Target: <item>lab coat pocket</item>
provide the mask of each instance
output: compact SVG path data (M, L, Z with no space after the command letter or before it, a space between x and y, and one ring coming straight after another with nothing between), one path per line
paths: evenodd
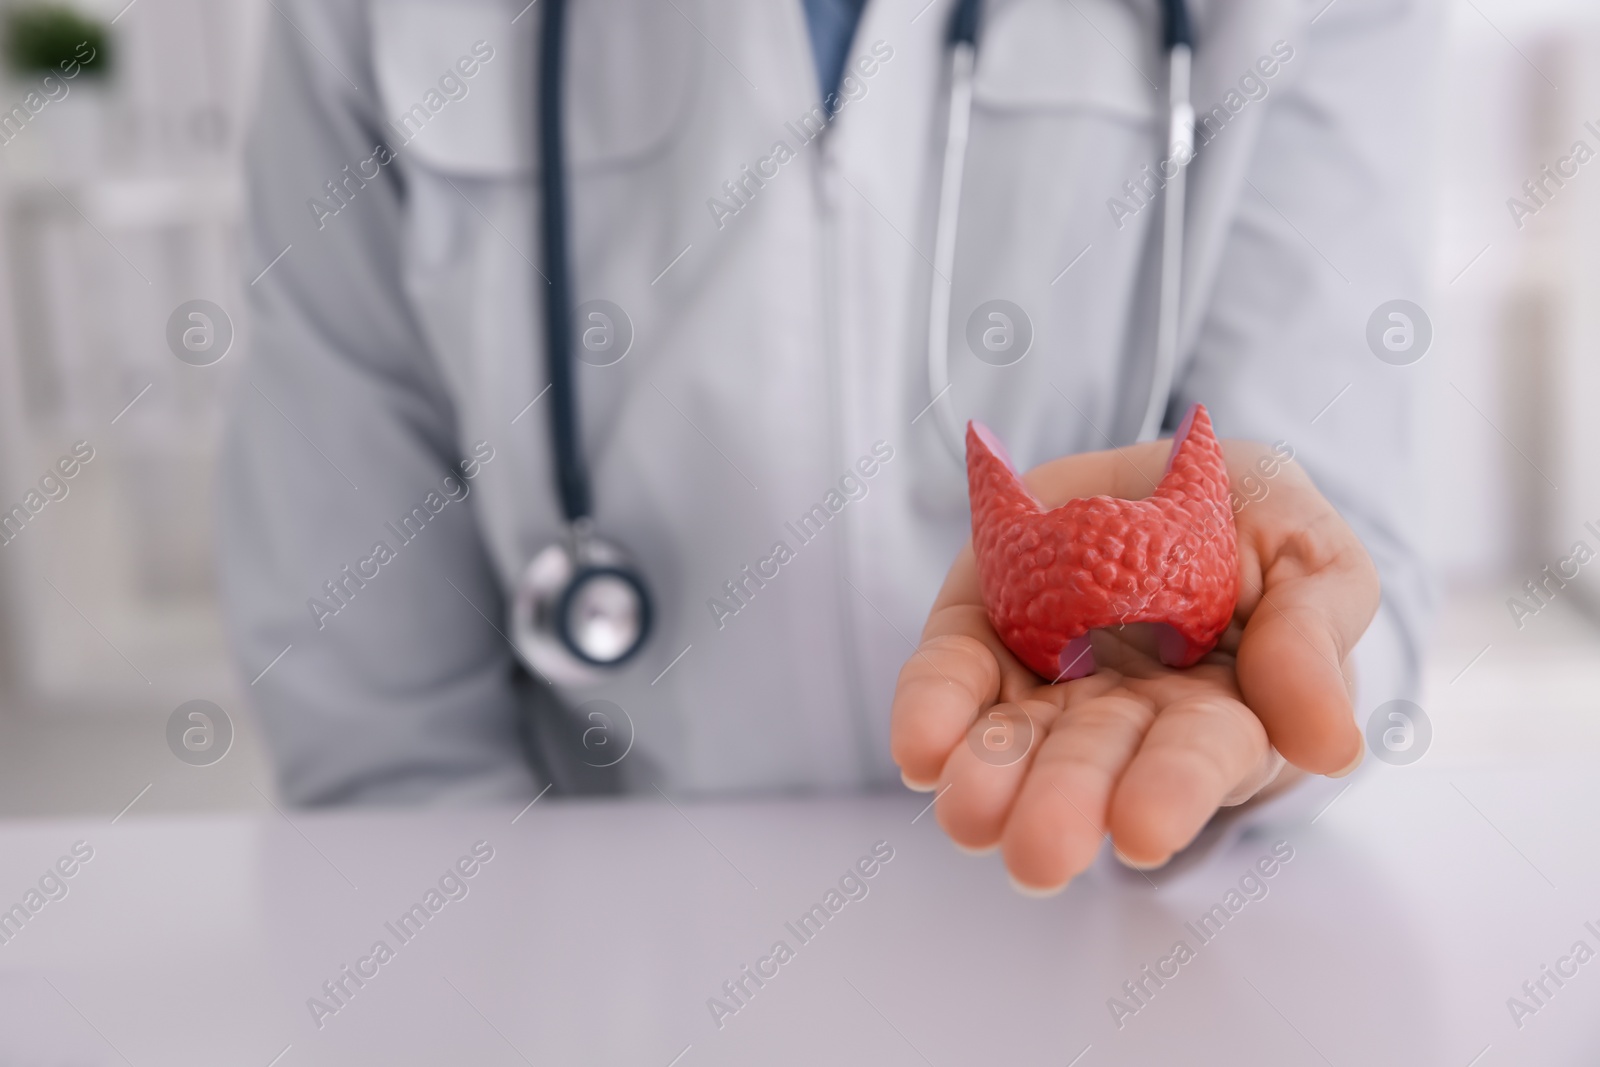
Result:
M398 155L454 176L485 179L525 177L534 171L539 33L543 9L524 0L375 0L371 9L373 59L389 141ZM647 0L589 0L569 6L563 61L566 164L576 174L644 162L664 152L684 126L700 60L701 43L687 19L670 5Z

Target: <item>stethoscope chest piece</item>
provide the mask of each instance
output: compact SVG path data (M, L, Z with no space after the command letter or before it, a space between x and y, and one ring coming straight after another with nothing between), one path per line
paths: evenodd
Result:
M531 559L517 583L513 614L513 640L520 654L543 678L556 685L581 686L601 681L607 669L621 666L638 652L648 637L652 614L649 593L625 551L582 528L586 523L574 529L568 539L547 546Z

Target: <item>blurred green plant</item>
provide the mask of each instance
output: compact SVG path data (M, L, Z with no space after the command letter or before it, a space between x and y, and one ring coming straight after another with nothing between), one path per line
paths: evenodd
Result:
M109 26L97 19L83 14L66 4L45 2L28 2L9 7L3 13L3 52L6 67L13 73L28 76L81 72L92 77L103 77L109 72L111 56Z

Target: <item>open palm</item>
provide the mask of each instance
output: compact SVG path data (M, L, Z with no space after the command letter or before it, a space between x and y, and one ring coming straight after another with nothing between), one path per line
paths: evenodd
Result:
M1285 764L1316 774L1346 774L1360 761L1363 740L1353 720L1349 654L1376 611L1380 591L1376 572L1358 539L1297 466L1256 443L1228 441L1222 444L1235 493L1248 486L1237 513L1240 595L1232 624L1215 651L1188 670L1162 666L1149 629L1134 625L1092 634L1096 672L1074 681L1050 685L1015 658L989 624L970 543L956 560L924 627L920 646L901 671L892 710L892 751L909 786L940 790L936 817L955 843L972 850L999 846L1014 880L1028 889L1058 889L1089 865L1108 835L1124 860L1139 866L1159 865L1191 841L1219 807L1243 802L1274 781ZM1025 475L1029 487L1047 507L1093 494L1140 500L1152 491L1166 463L1170 441L1056 459Z

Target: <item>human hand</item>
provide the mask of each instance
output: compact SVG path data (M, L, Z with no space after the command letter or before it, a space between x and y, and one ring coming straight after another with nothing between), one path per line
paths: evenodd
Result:
M993 630L983 603L971 544L958 556L929 615L919 648L902 669L893 702L891 749L909 787L938 790L937 819L958 846L975 851L1000 847L1013 880L1026 890L1055 891L1089 866L1107 836L1126 863L1157 867L1190 842L1219 807L1240 804L1277 782L1286 763L1309 773L1344 775L1360 762L1364 743L1353 717L1350 652L1376 612L1380 593L1376 570L1355 535L1298 466L1260 444L1225 440L1223 446L1235 499L1240 594L1233 621L1214 651L1188 670L1165 667L1157 657L1153 632L1139 624L1091 633L1096 673L1053 685L1019 662ZM1023 479L1046 507L1099 494L1134 500L1150 495L1161 476L1172 442L1158 441L1112 451L1065 457L1037 467Z

